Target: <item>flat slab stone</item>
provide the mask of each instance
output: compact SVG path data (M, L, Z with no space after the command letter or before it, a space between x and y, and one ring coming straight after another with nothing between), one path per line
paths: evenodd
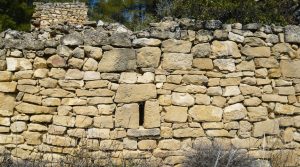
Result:
M289 25L285 27L285 42L290 43L300 43L300 27L295 25Z
M118 103L128 103L145 101L152 98L156 98L157 96L156 88L155 85L151 84L121 84L118 89L116 95L116 96L114 101Z
M103 72L117 72L131 70L135 70L137 66L136 63L136 55L135 50L131 49L113 49L104 53L102 58L98 66L98 71Z
M300 63L299 59L298 61L293 61L283 60L280 62L280 66L282 74L284 77L299 78L300 78Z
M154 128L156 129L130 129L127 131L127 135L131 137L142 137L155 136L159 136L160 134L160 129L158 128Z

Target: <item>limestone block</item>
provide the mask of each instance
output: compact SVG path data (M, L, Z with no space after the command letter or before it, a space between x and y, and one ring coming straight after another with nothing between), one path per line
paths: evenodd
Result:
M85 73L77 69L68 69L68 70L65 76L65 79L70 80L74 79L75 80L79 80L83 79L84 74Z
M61 102L63 106L64 105L74 106L81 105L86 105L87 103L88 102L84 99L76 98L63 98Z
M139 39L134 39L132 43L134 46L159 46L161 43L161 41L157 39L151 38L137 38Z
M10 93L11 92L15 92L17 87L17 82L13 82L15 81L11 82L0 82L0 92Z
M101 140L100 145L100 150L107 151L112 151L123 150L123 146L122 142L121 142L117 140Z
M260 137L264 135L264 134L269 135L274 135L279 134L280 130L279 129L279 122L276 120L266 120L266 121L254 123L253 132L253 137Z
M154 73L148 72L147 72L142 75L138 75L137 82L138 83L153 83L155 78L155 77Z
M231 41L213 41L211 46L213 54L214 54L218 57L225 56L231 56L235 58L237 58L241 57L241 54L238 47L236 43Z
M30 117L30 121L36 123L51 123L52 121L53 116L51 115L33 115Z
M219 70L223 70L233 72L236 70L235 63L236 62L232 59L215 59L213 62L215 67L219 69Z
M109 81L105 80L97 80L93 81L89 81L85 83L85 88L89 89L100 88L107 88L109 83Z
M275 87L274 91L275 89L276 93L277 91L279 95L295 95L295 88L292 86L288 87Z
M24 143L24 137L22 135L8 134L10 135L2 134L0 136L0 144L20 144Z
M54 115L53 118L53 124L63 126L70 127L74 127L75 123L75 117L67 116L62 116Z
M114 101L118 103L127 103L136 102L145 101L152 98L156 98L157 96L156 89L155 85L151 84L138 84L134 85L128 84L121 84L117 90L116 96ZM148 91L145 91L146 90Z
M160 62L161 52L160 48L156 47L144 47L142 48L137 50L137 65L138 67L147 68L154 68L158 67L158 66Z
M298 113L296 114L300 113L300 108L298 107L297 107L290 105L284 105L280 103L276 103L276 105L274 111L279 114L292 115L296 113Z
M158 101L146 101L144 111L144 122L143 126L146 128L151 128L160 127L161 118L160 114L160 110L159 103Z
M7 71L17 71L21 70L22 71L27 70L31 70L33 68L31 63L29 59L21 58L6 58L7 67Z
M237 120L244 119L242 118L246 117L247 113L247 109L242 105L244 104L238 103L231 105L227 107L225 107L224 112L224 116L223 114L224 119L228 121Z
M259 87L246 85L247 84L241 84L240 86L240 90L242 94L242 95L246 96L244 95L260 96L261 96L261 89Z
M88 58L85 62L82 69L85 71L96 71L98 67L98 63L95 59L91 58Z
M75 127L83 128L90 127L88 126L92 125L93 121L93 119L87 116L79 115L77 115L75 119Z
M100 128L108 128L112 129L114 127L114 123L113 118L112 116L101 116L99 117L94 117L94 121L93 126Z
M212 96L221 96L223 92L221 87L209 87L207 90L207 95Z
M262 95L262 101L267 102L276 102L287 103L288 101L287 96L282 96L274 94L266 94Z
M119 83L125 83L132 84L137 82L137 73L133 72L122 72L119 80Z
M115 104L105 105L101 105L103 104L99 105L98 104L98 108L99 114L107 115L111 115L114 111L116 107L116 105Z
M65 77L66 71L64 69L58 68L51 68L50 72L47 74L51 77L57 79L64 79Z
M255 58L254 60L256 67L267 68L278 68L279 66L278 60L275 60L277 59L270 57L272 58Z
M211 103L211 99L210 96L209 96L205 94L196 94L195 97L196 98L195 103L198 104L209 105Z
M99 112L97 108L93 106L77 106L73 107L74 114L75 113L80 115L95 116L99 114Z
M223 96L236 96L240 94L241 94L240 90L238 86L229 86L225 87L225 89L223 93Z
M15 106L15 97L12 96L4 93L0 92L0 116L12 116L13 114L13 110Z
M50 57L47 59L47 65L50 67L58 68L62 68L66 66L66 60L58 55L54 55Z
M87 99L89 100L87 101L89 105L105 104L111 104L113 103L113 99L110 97L92 97Z
M162 68L168 70L184 70L191 69L192 66L193 56L192 54L174 53L165 53L161 56L163 57Z
M47 126L42 125L38 124L37 124L32 123L28 124L28 130L31 131L43 132L48 131L48 130Z
M5 126L10 126L11 122L10 124L10 118L8 117L0 117L0 125Z
M52 135L46 135L48 134L44 135L43 136L43 141L44 143L56 146L69 147L75 147L76 145L76 140L69 137L65 137Z
M192 138L197 137L206 136L203 129L201 128L185 128L181 129L176 129L173 131L175 139L176 138L183 138L194 137Z
M179 40L173 39L169 39L162 42L162 51L164 52L181 53L189 53L191 49L192 43L188 41Z
M136 63L136 55L134 50L132 49L115 49L108 51L104 52L103 56L98 66L98 71L103 72L114 72L131 70L135 70L137 66Z
M253 98L245 99L244 101L244 105L247 106L256 106L260 105L262 101L260 99L256 97L251 97Z
M18 91L21 92L29 93L33 94L39 92L40 88L39 86L25 85L18 85L17 88Z
M108 139L110 137L109 132L110 134L110 130L108 129L102 129L94 128L90 128L89 130L88 128L87 134L87 138L95 138L104 139Z
M76 46L81 45L83 44L83 40L82 39L78 34L72 33L73 34L69 34L62 37L60 42L61 42L62 45L72 46Z
M230 133L226 130L222 129L218 130L206 130L206 134L210 137L231 137Z
M189 110L189 113L194 120L198 122L207 122L205 121L212 122L216 122L221 121L223 113L223 110L221 108L212 106L196 105Z
M41 141L42 139L42 134L41 134L37 132L32 132L26 131L21 134L23 135L25 139L27 144L32 145L39 145L43 142Z
M87 56L92 58L96 60L100 60L102 57L102 49L98 47L86 46L84 46L84 49L85 53Z
M231 142L234 147L240 149L246 149L257 148L262 144L262 140L260 139L255 138L251 137L249 138L244 139L236 138L232 139Z
M266 43L264 42L265 41L257 37L246 37L244 43L248 45L253 47L258 46L266 46Z
M228 36L229 40L242 43L243 41L244 43L244 38L245 40L244 36L241 36L241 35L230 32L229 32Z
M166 114L164 118L166 122L186 122L187 120L187 112L188 108L186 107L173 106L169 106L164 108L166 112Z
M209 43L201 43L203 44L198 44L193 47L191 51L195 57L204 57L208 56L211 52L212 51L211 47Z
M149 129L145 129L139 128L141 129L128 129L127 134L127 136L132 137L152 137L159 136L160 134L160 130L159 128Z
M48 89L42 90L39 92L41 95L52 97L75 97L75 94L74 93L61 89L56 88L52 89Z
M136 140L128 138L124 138L123 141L123 147L126 149L132 150L136 150L137 148L137 144L138 144Z
M157 146L157 144L155 140L142 140L138 142L138 148L141 150L152 150L156 148Z
M47 98L42 100L42 105L45 106L60 106L61 104L61 100L58 98Z
M285 27L285 31L284 35L285 39L284 37L285 42L290 43L300 43L300 37L299 30L300 32L300 27L295 25L289 25Z
M271 51L270 47L266 47L262 46L264 47L243 47L241 50L242 54L243 54L250 57L270 57L271 55Z
M292 77L296 78L300 78L300 75L298 71L300 70L300 61L295 61L281 60L280 64L280 68L283 76L286 77L292 78Z
M23 103L21 103L15 107L16 110L21 113L28 114L41 114L45 113L46 114L51 113L52 110L50 108L42 106L35 105L27 103L21 102Z
M173 105L182 106L190 106L194 105L195 102L194 97L187 93L174 93L176 92L172 93L172 103Z
M124 104L123 106L119 107L116 109L115 120L115 125L116 127L131 128L138 128L139 126L139 105L135 103L131 103L133 104Z
M253 60L249 61L243 61L235 67L238 69L236 70L241 71L255 71L255 65Z
M212 70L213 68L213 63L211 59L207 58L197 58L193 59L193 67L195 67L201 70Z
M158 144L158 148L162 149L163 150L168 150L172 151L179 150L181 146L180 142L179 140L171 139L166 139L164 140L160 140Z
M6 81L11 81L12 77L12 72L6 71L0 71L0 82L4 82L2 81L6 82L4 81L8 82Z

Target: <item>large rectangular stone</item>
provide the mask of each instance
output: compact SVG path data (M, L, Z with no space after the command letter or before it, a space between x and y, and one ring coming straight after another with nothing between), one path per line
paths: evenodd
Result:
M20 104L15 107L18 112L26 114L39 114L46 113L50 113L53 111L50 108L42 106L35 105L27 103L24 103L24 102Z
M152 98L156 98L157 97L156 86L152 84L121 84L118 89L116 95L116 96L114 101L118 103L125 103L138 102L145 101Z
M15 92L16 90L17 82L13 82L15 81L11 82L0 82L0 92L4 92L8 93L11 92Z
M102 58L98 66L98 71L103 72L114 72L131 70L135 70L137 66L136 63L136 55L135 50L131 49L114 49L104 53Z
M156 129L130 129L127 131L127 135L131 137L144 137L159 136L160 134L160 129L158 128L154 128Z
M12 116L13 114L13 110L15 106L15 97L0 92L0 115L3 116Z
M174 53L164 53L163 56L163 60L162 65L163 69L170 70L177 70L175 69L181 70L179 69L184 70L191 69L192 67L193 56L192 54Z
M138 128L139 126L139 105L135 103L131 104L126 104L122 106L117 108L116 110L115 119L115 125L116 127L131 128Z
M296 61L283 60L280 62L280 66L282 74L284 77L295 78L300 78L300 60Z
M300 43L300 27L295 25L289 25L285 27L285 42L290 43Z
M73 146L73 147L76 146L76 140L69 137L56 136L52 135L44 135L43 137L43 141L44 143L56 146L68 147Z

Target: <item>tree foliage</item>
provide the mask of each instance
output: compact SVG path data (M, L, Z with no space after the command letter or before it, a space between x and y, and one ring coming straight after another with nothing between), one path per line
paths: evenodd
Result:
M27 0L0 0L0 31L6 30L6 29L10 28L20 30L29 30L30 28L30 22L33 10L33 8L28 5L29 1Z
M299 8L299 4L298 0L244 0L178 0L160 0L157 5L157 13L160 17L171 16L179 18L186 17L198 19L202 20L206 20L215 19L220 20L225 23L239 22L243 23L247 23L256 22L269 24L273 23L278 24L296 24L297 22L296 18L294 15L295 10Z

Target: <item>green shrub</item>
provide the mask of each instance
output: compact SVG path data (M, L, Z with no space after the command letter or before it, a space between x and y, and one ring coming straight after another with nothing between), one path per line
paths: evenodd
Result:
M275 24L296 24L297 21L294 15L293 15L297 6L299 5L297 1L291 0L261 0L257 1L253 0L191 0L160 0L157 5L157 14L161 17L170 16L180 18L186 17L191 18L202 20L212 20L210 19L220 20L224 23L234 23L232 22L249 23L256 22L268 24L274 23ZM168 12L164 11L169 7ZM169 4L171 1L172 5ZM167 6L163 4L168 4Z

